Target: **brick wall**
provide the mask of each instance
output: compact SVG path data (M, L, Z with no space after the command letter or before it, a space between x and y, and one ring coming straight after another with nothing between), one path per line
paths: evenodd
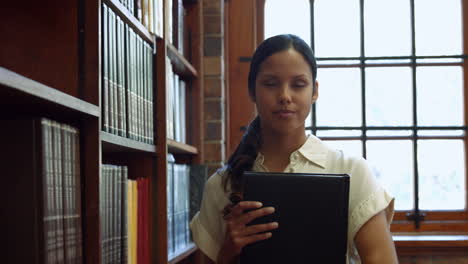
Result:
M224 51L224 0L203 0L204 45L203 50L204 55L203 59L204 67L204 127L204 155L205 159L204 162L208 167L208 171L209 175L222 166L226 159L225 116L225 90Z

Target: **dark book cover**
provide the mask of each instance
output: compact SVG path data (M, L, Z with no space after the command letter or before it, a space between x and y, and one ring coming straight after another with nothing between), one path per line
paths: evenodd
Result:
M240 255L241 264L260 263L305 263L309 261L316 263L346 263L349 189L349 175L325 174L286 173L246 172L243 179L244 183L244 200L262 202L265 207L271 206L275 207L275 213L254 220L250 224L270 223L275 221L279 223L279 228L271 231L273 237L244 247Z

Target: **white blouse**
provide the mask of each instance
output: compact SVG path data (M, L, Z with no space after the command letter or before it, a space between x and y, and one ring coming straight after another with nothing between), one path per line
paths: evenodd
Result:
M290 162L284 172L349 174L350 178L349 212L348 219L348 263L361 263L354 242L355 235L368 220L378 213L385 209L389 225L392 220L394 212L393 204L394 200L378 183L372 173L365 159L358 157L350 157L337 150L331 148L315 136L309 135L304 145L290 155ZM200 211L192 219L190 225L194 241L203 253L215 262L224 239L226 229L222 211L226 205L230 203L229 196L230 192L224 192L223 177L225 177L226 167L223 167L209 178L205 185ZM253 167L253 171L267 171L263 165L264 157L259 152Z

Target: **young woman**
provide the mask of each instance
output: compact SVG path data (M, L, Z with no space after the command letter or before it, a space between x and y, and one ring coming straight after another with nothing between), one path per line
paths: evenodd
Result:
M254 242L267 239L273 235L268 231L281 227L281 223L246 226L253 219L275 212L273 207L262 207L261 203L254 201L242 201L241 178L244 171L297 172L320 173L345 173L351 175L350 188L348 230L348 263L398 263L389 227L393 214L393 199L379 186L364 159L351 157L329 147L312 135L307 136L305 132L305 120L309 113L312 105L318 99L317 65L311 48L299 37L292 35L277 35L262 42L253 55L248 80L249 95L257 107L258 115L251 123L237 148L230 158L227 165L210 177L206 184L200 211L192 220L190 224L194 240L203 253L216 263L235 263L243 247Z

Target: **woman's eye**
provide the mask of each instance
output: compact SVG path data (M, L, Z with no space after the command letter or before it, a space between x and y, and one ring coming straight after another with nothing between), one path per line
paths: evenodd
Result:
M293 87L301 88L306 86L307 84L304 82L297 82L293 84Z
M263 85L268 87L272 87L276 85L276 83L274 82L264 82Z

